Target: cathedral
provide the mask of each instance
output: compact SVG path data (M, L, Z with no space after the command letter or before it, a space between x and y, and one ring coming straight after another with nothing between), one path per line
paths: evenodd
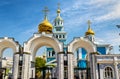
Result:
M20 45L19 42L14 40L14 38L4 37L0 38L0 69L4 68L4 62L2 57L3 53L3 52L6 48L10 48L14 51L13 62L12 75L12 79L38 79L36 78L35 77L35 61L36 53L40 47L46 46L46 64L47 68L41 70L43 77L40 79L120 79L120 55L115 54L111 54L111 45L109 44L104 44L96 42L95 41L95 33L92 29L91 26L91 22L92 21L88 20L88 28L83 37L79 37L71 39L72 41L69 43L66 42L67 38L67 32L64 31L64 21L62 17L61 16L61 10L59 6L56 12L56 16L53 24L50 23L47 16L48 9L46 7L44 10L45 14L44 16L44 20L39 24L38 25L38 32L33 34L27 41L25 41L23 45ZM45 77L45 73L48 73L49 71L48 78ZM6 79L3 76L2 79Z

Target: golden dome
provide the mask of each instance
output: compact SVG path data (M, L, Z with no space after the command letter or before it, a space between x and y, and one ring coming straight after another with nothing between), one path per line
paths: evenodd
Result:
M93 30L92 30L90 27L86 33L86 35L94 35L95 34Z
M44 32L48 33L52 33L53 26L52 25L46 18L43 22L38 25L38 32L40 33Z
M58 8L57 13L60 13L60 9L59 10Z

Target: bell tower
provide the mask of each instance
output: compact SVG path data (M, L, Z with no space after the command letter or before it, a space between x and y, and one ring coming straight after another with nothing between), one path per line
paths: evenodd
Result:
M58 3L57 16L54 21L53 25L54 27L53 32L54 30L54 37L58 39L59 41L65 43L67 37L66 36L66 32L64 30L64 21L61 16L60 14L61 12L60 8L60 4Z

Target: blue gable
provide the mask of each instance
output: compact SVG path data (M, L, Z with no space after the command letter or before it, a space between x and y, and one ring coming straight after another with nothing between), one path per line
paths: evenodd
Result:
M106 48L104 47L97 47L97 51L101 53L102 54L106 54Z

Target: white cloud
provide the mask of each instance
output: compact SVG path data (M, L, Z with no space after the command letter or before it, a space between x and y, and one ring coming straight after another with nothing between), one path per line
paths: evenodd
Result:
M27 30L21 33L25 35L30 35L34 33L35 31L36 33L36 29L34 28L32 28Z
M116 31L117 32L110 31L105 33L104 32L104 37L103 34L101 36L97 37L96 38L97 43L98 43L102 44L100 43L105 44L111 44L109 45L113 46L112 54L113 53L114 53L118 54L119 52L118 47L120 44L120 37L118 36L118 32Z
M71 2L69 8L67 4L62 10L62 14L66 17L72 17L70 16L75 17L76 17L77 20L78 16L82 18L86 17L86 19L89 18L87 19L91 18L94 19L94 20L99 22L107 20L111 20L115 19L120 18L120 11L119 9L120 5L120 1L116 0L96 0L84 1L78 0L74 1L72 4Z
M100 16L95 19L95 20L100 21L111 20L120 18L120 13L119 6L120 8L120 3L113 6L113 8L107 13L106 11L106 14Z
M89 3L93 5L93 4L98 5L103 5L108 4L112 2L117 1L117 0L112 1L114 0L91 0Z
M103 42L101 43L106 43L111 44L114 48L114 49L118 50L115 48L119 46L117 45L120 45L120 38L118 34L118 31L106 31L108 32L104 33L104 36L102 35L96 38L96 41L100 43ZM117 50L117 52L118 52L118 51Z

